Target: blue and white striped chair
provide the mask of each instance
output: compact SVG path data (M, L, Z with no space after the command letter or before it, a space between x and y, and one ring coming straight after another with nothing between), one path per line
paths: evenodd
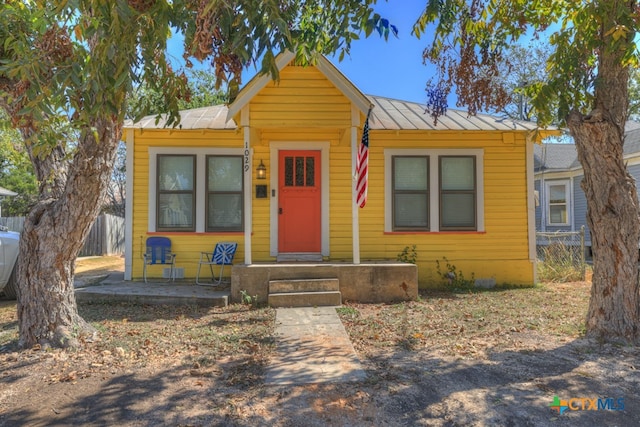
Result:
M232 265L238 244L234 242L220 242L216 244L213 253L205 252L201 252L196 279L196 283L200 285L207 285L211 284L216 285L220 285L222 282L224 267L226 265ZM209 265L211 276L211 283L200 283L200 274L202 265ZM220 266L220 271L218 279L215 278L213 267L215 265Z

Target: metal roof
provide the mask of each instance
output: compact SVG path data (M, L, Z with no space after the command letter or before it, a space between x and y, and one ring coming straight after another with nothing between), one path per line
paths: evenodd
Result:
M534 167L535 171L546 170L567 170L580 167L580 164L577 157L577 153L575 145L572 143L543 143L543 144L534 144Z
M18 194L10 190L0 187L0 196L15 196Z
M228 109L226 105L214 105L216 106L205 107L180 111L180 122L174 129L236 129L237 127L234 121L226 121ZM123 127L133 129L166 129L166 115L156 116L158 115L151 115L143 118L139 121L135 123L130 120L126 120Z
M534 145L534 166L536 171L546 170L547 171L560 171L581 168L581 165L578 159L576 147L574 143L545 143ZM632 157L636 157L640 155L640 127L634 122L627 122L625 126L626 131L623 149L623 155L625 159Z
M446 114L438 118L437 124L426 110L426 105L417 103L375 96L369 96L375 107L372 111L372 117L369 124L370 129L399 130L468 130L473 131L477 130L486 131L528 131L537 129L537 125L533 122L517 121L484 114L469 115L467 111L448 109Z
M434 123L433 119L426 111L426 106L418 103L368 95L374 107L372 111L369 126L370 130L445 130L468 131L530 131L538 128L534 122L517 121L484 114L478 114L472 117L465 111L450 109ZM238 125L232 120L227 120L228 108L225 104L208 107L180 111L180 123L175 129L236 129ZM125 122L125 128L134 129L166 129L166 116L162 115L158 120L156 115L145 117L135 124L129 120Z

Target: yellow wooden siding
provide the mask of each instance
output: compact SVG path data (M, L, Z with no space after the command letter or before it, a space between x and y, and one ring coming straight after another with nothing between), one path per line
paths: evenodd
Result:
M515 145L505 146L500 132L405 132L371 131L370 136L369 184L367 207L359 210L361 259L395 259L405 247L415 245L417 249L420 287L441 286L442 280L436 275L436 261L446 258L468 277L473 273L476 278L493 278L499 284L529 285L533 283L533 267L529 259L525 142L523 136L517 136ZM407 148L438 149L483 148L484 186L484 212L485 231L481 233L384 233L384 148L402 149ZM340 252L349 253L344 247Z
M290 66L281 71L279 82L270 82L250 101L250 109L251 125L257 128L282 127L315 127L348 128L351 124L351 105L348 98L343 95L320 71L312 67L300 67Z
M240 148L244 145L242 133L235 130L200 131L164 130L152 131L146 130L143 132L137 131L133 134L135 139L134 150L134 180L133 193L127 200L133 204L132 233L132 279L138 279L142 277L142 254L145 249L146 238L150 236L148 232L149 173L149 147L175 147L175 153L181 153L181 149L190 148L222 147L227 148ZM242 233L163 233L171 238L173 251L177 254L176 265L185 269L185 277L195 277L199 258L202 251L212 251L216 242L224 240L239 242L239 246L236 255L236 262L242 262L244 257L244 237ZM150 277L161 277L162 273L161 267L153 267L149 272Z

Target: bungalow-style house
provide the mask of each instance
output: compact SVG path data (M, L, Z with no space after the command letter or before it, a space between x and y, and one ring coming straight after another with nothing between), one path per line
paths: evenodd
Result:
M575 145L571 143L547 143L534 145L535 182L534 186L537 201L535 212L536 231L545 232L555 232L580 231L581 227L585 227L585 248L588 255L591 250L591 239L586 220L587 205L586 198L581 186L584 175L582 167L578 159ZM633 122L627 122L625 132L625 141L623 149L623 154L629 173L635 178L636 182L640 182L640 124Z
M195 278L201 251L211 251L217 241L231 241L239 244L231 274L232 298L238 299L241 291L265 299L270 281L297 269L306 280L338 275L343 299L377 301L391 298L378 295L379 287L389 286L393 299L403 295L416 296L417 287L440 287L445 281L437 274L436 261L447 261L466 277L497 284L532 285L535 279L533 124L451 110L435 123L420 104L362 94L326 57L313 66L294 66L292 54L286 53L276 58L281 77L277 83L268 76L257 76L242 89L233 103L181 112L181 126L169 128L152 116L126 126L127 175L126 280L137 280L143 277L143 254L148 236L169 236L175 253L178 277ZM359 209L354 199L356 158L369 109L368 201ZM394 265L400 252L415 245L417 261L408 274L375 267Z

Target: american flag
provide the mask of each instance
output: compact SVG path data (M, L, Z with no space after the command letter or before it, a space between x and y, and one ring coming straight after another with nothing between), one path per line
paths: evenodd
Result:
M356 164L356 203L361 209L365 206L367 199L368 177L368 165L369 143L369 127L368 123L371 110L369 110L364 125L362 137L357 155Z

